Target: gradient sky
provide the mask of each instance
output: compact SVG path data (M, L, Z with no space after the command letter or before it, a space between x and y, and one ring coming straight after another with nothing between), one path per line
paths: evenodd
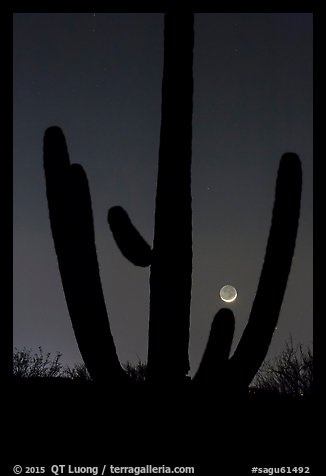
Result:
M14 346L63 352L63 362L72 363L81 361L64 298L49 222L42 159L42 142L45 129L52 125L61 126L67 139L71 161L82 164L88 176L91 191L99 265L110 322L120 361L146 359L149 304L149 269L138 268L128 262L118 251L106 220L108 207L122 205L147 241L152 242L159 142L161 89L163 61L163 13L16 13L14 17L14 135L13 139L14 199ZM229 305L235 313L236 327L232 350L237 344L248 318L260 275L270 225L278 163L283 152L296 152L301 158L303 169L303 194L296 250L278 325L268 355L272 356L279 352L291 333L295 342L312 345L312 238L313 26L311 13L196 13L195 18L193 143L192 181L193 229L193 276L190 350L191 376L197 368L204 350L213 316L223 305L218 291L225 283L237 287L238 299Z

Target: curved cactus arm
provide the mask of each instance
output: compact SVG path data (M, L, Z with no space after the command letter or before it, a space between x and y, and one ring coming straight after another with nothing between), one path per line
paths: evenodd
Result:
M228 360L233 338L235 323L233 312L229 309L223 308L216 314L212 324L210 333L206 348L204 353L198 370L192 381L194 383L214 385L217 380L223 380L226 364Z
M278 172L272 221L264 261L256 295L253 304L248 323L241 339L234 354L229 361L229 370L233 379L239 381L244 386L248 386L261 365L267 353L279 315L294 252L299 219L302 181L301 163L299 157L293 153L287 153L282 156Z
M86 174L80 165L70 165L66 142L61 129L54 127L47 129L44 138L44 164L49 212L52 232L64 291L77 342L82 356L92 378L97 381L105 379L111 379L115 381L128 381L127 377L119 363L109 324L101 285L94 238L94 231L91 202Z
M137 266L146 267L151 264L152 252L151 248L132 223L126 211L120 206L111 207L108 213L108 222L116 243L122 254L130 261Z

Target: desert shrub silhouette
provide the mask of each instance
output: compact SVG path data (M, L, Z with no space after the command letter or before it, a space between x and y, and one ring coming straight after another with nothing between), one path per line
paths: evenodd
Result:
M66 366L64 370L64 375L65 377L70 379L75 380L82 382L88 382L92 380L85 364L83 363L78 363L73 366L74 367Z
M13 365L12 372L14 377L19 378L51 378L63 376L63 366L60 361L62 354L58 352L53 359L50 352L44 353L42 348L40 345L36 352L25 347L21 350L15 348L13 354Z
M123 366L124 369L128 376L130 377L131 381L137 384L141 384L146 383L147 377L147 366L146 362L143 362L139 359L137 363L135 364L129 361L126 362Z
M137 265L150 267L150 302L147 382L195 383L215 386L222 379L228 382L229 391L238 393L246 390L265 358L278 318L294 253L299 217L301 190L301 165L297 154L287 153L282 156L277 176L275 198L270 231L258 288L246 328L234 354L229 358L234 329L234 315L230 309L221 309L214 318L205 352L199 369L192 381L187 375L189 370L189 339L192 263L191 155L192 134L194 14L166 13L165 20L160 143L153 246L148 245L131 222L126 211L119 207L109 209L108 221L117 244L124 256ZM95 244L91 200L86 174L80 165L70 163L65 137L59 127L52 127L46 130L44 138L44 165L50 222L65 295L76 338L81 354L93 380L118 384L129 383L130 379L120 364L111 333L100 280Z
M253 395L260 396L266 395L268 397L272 395L281 397L308 398L312 396L313 388L313 357L311 349L300 344L295 345L291 336L286 342L285 346L281 353L272 359L264 362L253 380L251 391Z
M91 378L86 366L82 363L78 363L73 366L65 365L61 362L62 354L63 353L57 352L53 358L50 352L44 352L40 345L36 351L25 347L20 350L15 347L13 352L12 369L12 374L16 382L28 382L43 381L59 382L63 381L86 382L91 382Z

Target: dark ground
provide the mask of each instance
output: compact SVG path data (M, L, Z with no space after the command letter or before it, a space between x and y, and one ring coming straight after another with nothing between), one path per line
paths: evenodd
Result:
M86 465L113 464L122 466L137 465L162 465L195 466L195 475L231 474L246 475L251 473L251 467L311 466L315 459L313 452L316 401L298 400L281 401L264 399L253 399L246 401L221 397L208 389L201 388L173 391L166 388L131 388L117 392L111 389L87 384L43 384L12 384L11 392L12 421L10 425L10 440L12 444L12 463L24 465L67 464Z

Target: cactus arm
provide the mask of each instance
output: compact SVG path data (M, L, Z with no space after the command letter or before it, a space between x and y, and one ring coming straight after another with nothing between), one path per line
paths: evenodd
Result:
M86 176L81 166L76 164L70 165L65 139L61 130L55 126L45 131L44 142L44 164L50 220L58 262L66 300L79 349L92 378L97 381L110 378L116 381L127 381L127 378L119 363L109 324L101 285L94 238L94 230L90 195Z
M122 207L116 206L111 208L108 213L108 222L116 243L122 254L130 261L137 266L146 267L151 264L152 251L149 245L139 233L132 223L126 211Z
M298 155L291 153L283 154L280 164L276 185L276 189L271 226L261 275L249 319L237 348L229 362L229 369L233 379L238 381L241 385L248 386L261 365L267 353L279 315L294 252L299 218L302 180L301 164Z
M192 381L196 384L207 384L214 385L218 378L221 382L225 378L224 371L228 360L233 338L235 323L233 312L229 309L223 308L216 314L212 324L210 333L206 348L204 353L198 370Z
M193 26L193 14L166 13L165 17L164 40L164 60L162 90L161 123L154 235L150 281L150 303L148 361L148 376L150 381L157 379L163 380L167 379L176 380L183 379L189 369L188 344L189 340L192 260L191 170L192 108L193 84L192 64L194 35Z

